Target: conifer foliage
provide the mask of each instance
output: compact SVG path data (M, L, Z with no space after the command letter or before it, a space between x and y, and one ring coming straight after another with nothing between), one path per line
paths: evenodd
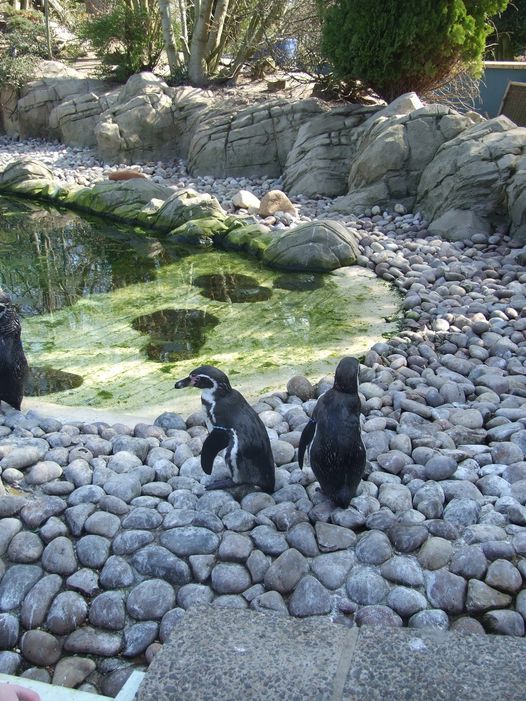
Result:
M421 95L442 85L451 77L468 67L475 73L480 72L486 39L491 30L488 18L504 10L509 0L337 0L325 8L322 44L324 52L333 65L336 76L341 80L360 81L388 101L406 92L414 91Z

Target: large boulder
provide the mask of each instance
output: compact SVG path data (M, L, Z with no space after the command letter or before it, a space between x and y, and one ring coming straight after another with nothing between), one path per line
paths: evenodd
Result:
M37 197L56 197L60 189L55 180L52 171L44 165L30 158L25 158L9 163L0 174L0 191L6 191L11 193Z
M49 118L49 126L51 131L58 133L60 140L69 146L92 147L96 145L95 128L99 121L101 114L111 108L118 98L118 91L113 91L101 95L91 92L73 97L65 100L52 109Z
M50 126L50 114L55 107L66 99L88 93L102 93L108 91L108 82L87 78L78 71L59 62L49 61L42 61L36 69L36 79L23 87L20 92L21 96L17 103L17 128L18 134L21 138L36 137L51 139L60 138L59 130Z
M282 173L287 157L293 146L301 126L322 113L325 109L318 100L311 99L292 102L280 99L269 102L260 103L241 109L227 103L204 112L198 120L191 140L188 157L188 167L191 173L197 175L211 175L217 177L249 177L256 176L279 177Z
M242 251L257 258L262 258L264 253L271 242L275 240L279 235L264 225L253 223L246 223L241 218L230 217L226 220L229 227L228 234L221 239L221 245L224 249L229 250Z
M353 135L354 152L348 178L348 195L336 201L333 209L349 211L360 214L375 204L388 209L399 203L409 209L413 208L421 175L444 142L454 138L460 133L482 119L472 113L462 115L447 106L435 104L424 107L414 92L399 98L367 120Z
M506 187L508 202L508 210L511 223L510 230L512 237L523 243L526 243L526 156L522 155L516 162L515 167L515 172L508 182Z
M219 223L225 219L226 214L216 198L207 193L199 193L191 189L185 189L176 191L171 190L169 196L151 219L150 224L154 228L165 231L177 228L192 220L201 219L216 219Z
M152 218L165 201L174 193L169 187L156 184L146 179L132 179L130 180L97 182L93 187L86 187L73 192L69 201L74 206L127 222L145 225L149 225Z
M166 160L187 155L189 140L189 131L199 113L207 107L211 100L204 92L189 88L175 90L151 73L144 72L132 76L119 92L110 108L102 114L95 130L95 135L98 151L107 161L128 163L160 159Z
M520 222L522 216L518 177L514 188L512 180L517 166L526 152L526 129L518 127L506 117L502 115L471 127L443 145L424 171L420 180L416 205L433 224L437 232L449 239L467 238L478 230L482 232L497 224L505 224L508 220L508 196L512 196L514 221ZM464 229L467 215L461 213L472 212L477 218L470 217L472 225L468 230Z
M311 222L300 225L289 232L284 233L270 243L263 254L263 261L270 266L281 269L299 271L325 272L356 263L356 259L359 254L358 243L359 238L357 232L348 228L336 221L326 220L315 222Z
M332 197L346 194L351 158L356 148L355 135L356 128L379 109L377 106L351 104L336 108L313 118L300 128L293 146L288 155L283 175L284 187L290 195L302 194L309 197L321 196Z

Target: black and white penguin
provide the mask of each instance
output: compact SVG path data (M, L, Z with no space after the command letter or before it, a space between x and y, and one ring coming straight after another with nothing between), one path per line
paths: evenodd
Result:
M191 386L202 389L201 400L206 412L207 426L210 432L203 445L201 456L201 466L206 474L211 474L214 460L217 454L226 447L225 461L232 474L232 481L217 481L207 485L207 490L243 484L257 485L266 492L273 492L275 483L274 462L269 438L264 425L258 415L239 392L231 387L228 377L221 370L209 365L203 365L193 370L187 377L176 382L175 389Z
M336 368L334 385L319 398L310 420L303 429L299 444L298 459L301 468L305 452L310 443L309 457L312 469L320 485L321 491L338 505L345 508L355 494L365 468L366 452L361 438L360 425L360 416L361 404L358 392L359 363L354 357L344 357Z
M6 402L16 410L20 410L24 392L24 383L28 367L21 340L21 325L16 311L11 302L10 297L0 289L0 401Z

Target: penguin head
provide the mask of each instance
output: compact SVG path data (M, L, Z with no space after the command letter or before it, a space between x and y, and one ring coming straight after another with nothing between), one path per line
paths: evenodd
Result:
M232 389L227 375L217 368L209 365L203 365L191 371L189 376L178 381L174 385L176 389L184 388L190 386L202 389L220 390L224 393L229 393Z
M9 296L0 288L0 313L5 312L10 306L11 308L11 300Z
M353 393L358 391L359 362L356 358L347 356L341 359L336 369L335 375L334 388L339 391L347 393Z

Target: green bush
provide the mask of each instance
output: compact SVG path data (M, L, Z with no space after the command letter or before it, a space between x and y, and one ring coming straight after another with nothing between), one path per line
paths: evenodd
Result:
M5 13L5 29L0 34L0 85L7 85L18 88L29 81L34 76L35 64L42 58L48 58L44 19L43 13L31 11L16 12L11 10Z
M104 75L124 82L134 73L153 70L158 63L163 49L163 41L159 9L157 3L150 0L116 0L110 10L87 19L81 29L81 36L89 41L102 62Z
M324 10L322 48L334 67L337 77L343 80L360 80L387 101L409 91L414 91L422 95L438 87L468 64L474 72L480 72L486 37L492 31L486 19L507 7L507 0L413 0L338 0Z

